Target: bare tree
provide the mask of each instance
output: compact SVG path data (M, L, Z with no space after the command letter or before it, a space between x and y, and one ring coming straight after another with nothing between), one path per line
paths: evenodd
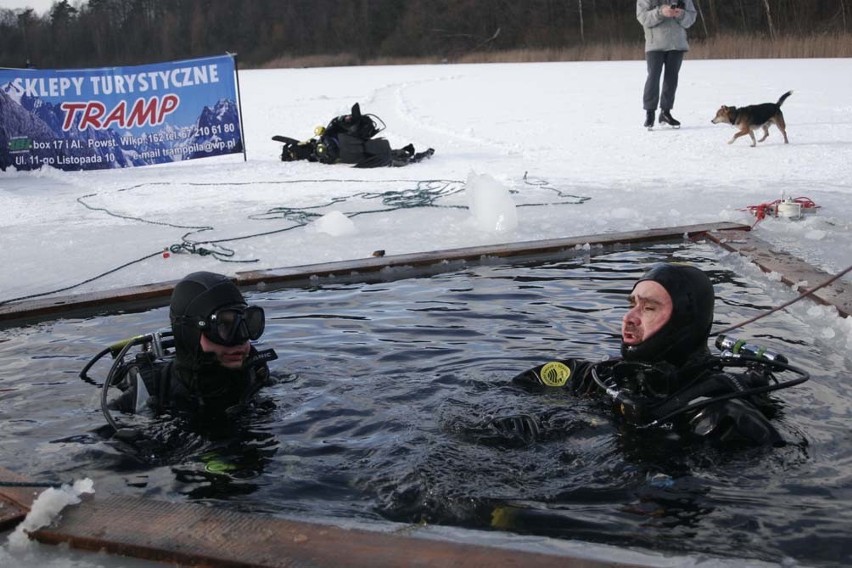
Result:
M769 3L769 0L763 0L763 5L765 10L770 38L773 40L777 39L777 33L773 21Z
M700 5L699 0L695 0L694 3L698 12L699 18L702 24L704 32L704 37L708 37L709 35L706 21L702 10Z
M739 3L740 10L742 22L742 31L747 32L748 30L748 20L746 14L746 10L744 4L742 0L740 0Z

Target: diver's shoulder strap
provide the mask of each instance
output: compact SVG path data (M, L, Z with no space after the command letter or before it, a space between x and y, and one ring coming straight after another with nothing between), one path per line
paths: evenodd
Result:
M654 419L661 419L692 403L701 399L717 397L739 393L743 393L742 399L751 400L749 393L752 389L765 386L769 381L765 376L754 373L733 373L725 369L724 361L714 357L706 363L703 369L697 368L692 370L696 373L692 377L684 376L688 373L681 372L679 380L686 383L684 387L674 393L662 402L650 408L650 413Z
M149 409L157 415L164 410L163 403L172 387L174 360L173 356L163 358L152 358L147 364L137 366L139 380L137 381L136 412L141 412L140 406ZM144 401L140 398L144 396Z
M168 359L156 359L149 351L136 356L132 361L126 364L116 373L116 377L111 380L109 387L114 387L121 391L121 394L109 402L108 406L112 410L128 413L139 413L149 408L156 412L156 400L163 387L163 372L168 365Z

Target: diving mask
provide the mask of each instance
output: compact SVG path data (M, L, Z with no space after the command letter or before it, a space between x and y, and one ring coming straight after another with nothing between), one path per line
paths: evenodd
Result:
M265 327L265 314L262 308L255 306L233 306L218 309L205 320L196 320L195 324L210 341L225 346L232 346L239 345L249 340L257 340L263 334Z

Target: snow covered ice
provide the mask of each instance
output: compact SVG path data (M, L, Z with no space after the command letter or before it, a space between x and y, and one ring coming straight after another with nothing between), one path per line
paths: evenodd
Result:
M680 130L644 130L641 94L646 69L643 61L363 67L240 71L247 160L233 156L134 169L70 172L48 170L0 173L0 266L0 301L49 293L74 294L177 279L195 270L227 273L363 258L380 249L391 255L434 250L724 221L754 224L755 218L744 208L785 196L810 198L821 208L799 220L769 218L755 226L755 235L833 274L847 267L852 259L852 184L848 181L852 159L852 108L846 95L852 90L852 60L685 60L674 114L684 123ZM365 170L305 162L281 162L276 133L305 139L334 116L347 113L355 101L388 124L383 134L396 149L412 142L418 151L436 148L433 158L406 167ZM742 105L773 101L789 89L794 92L784 105L790 144L772 127L769 138L754 149L745 143L728 145L732 129L709 122L721 104ZM179 243L204 248L217 254L161 254Z

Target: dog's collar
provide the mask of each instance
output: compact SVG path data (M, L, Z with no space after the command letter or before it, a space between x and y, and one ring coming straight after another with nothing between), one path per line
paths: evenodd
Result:
M734 125L735 124L736 124L739 113L739 109L735 107L733 107L731 112L729 116L730 116L730 124Z

